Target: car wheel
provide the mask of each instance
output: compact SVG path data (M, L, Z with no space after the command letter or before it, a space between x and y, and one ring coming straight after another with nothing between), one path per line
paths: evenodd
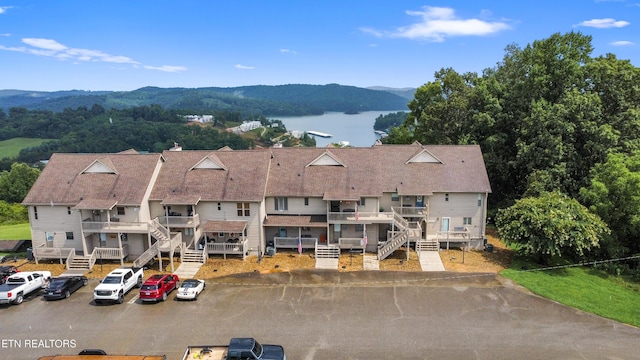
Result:
M136 286L137 288L141 288L143 281L142 282L142 277L139 277L137 280Z
M165 292L163 292L162 299L162 301L166 301L167 297L167 293Z
M82 285L83 286L89 285L88 284L88 279L84 279Z
M118 304L122 304L124 301L124 296L123 292L120 292L118 296L117 302Z
M65 298L69 298L70 297L70 293L68 289L65 293Z
M14 299L14 304L16 304L17 305L22 303L24 299L24 298L22 294L18 294L15 300Z

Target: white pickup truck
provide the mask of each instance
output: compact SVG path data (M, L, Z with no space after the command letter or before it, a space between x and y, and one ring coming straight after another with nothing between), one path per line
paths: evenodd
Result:
M51 273L48 271L35 271L31 272L19 272L9 276L4 284L0 285L0 304L19 304L23 302L25 296L38 291L47 286L51 278Z
M94 290L94 294L93 297L96 304L104 302L115 302L119 304L123 303L125 294L135 287L139 288L142 284L144 275L143 268L132 267L128 268L119 268L112 271L108 274Z

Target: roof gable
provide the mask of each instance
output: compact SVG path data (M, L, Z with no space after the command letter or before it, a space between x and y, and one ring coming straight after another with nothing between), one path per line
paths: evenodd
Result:
M441 161L426 149L424 149L411 158L406 162L407 164L412 163L438 163L442 164L442 161Z
M346 165L341 161L335 155L328 151L326 151L320 155L310 162L304 167L313 166L339 166L346 167Z
M111 160L107 158L103 158L101 159L97 159L92 162L88 167L81 171L81 174L95 173L110 174L118 174L118 172L115 168L115 166Z
M208 169L223 170L227 170L227 169L219 158L214 154L209 154L203 158L190 169L188 170L201 169Z

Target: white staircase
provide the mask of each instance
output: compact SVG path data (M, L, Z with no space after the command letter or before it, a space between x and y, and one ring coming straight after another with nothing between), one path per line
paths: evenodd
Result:
M378 251L378 260L383 260L408 241L409 237L410 230L408 221L398 214L397 212L393 211L394 224L399 230L393 237L386 242L379 246Z
M201 250L184 249L181 254L181 262L184 263L198 263L203 264L205 263L207 258L206 253L205 251Z
M91 269L92 263L92 261L91 256L83 256L75 255L69 261L67 266L67 270L83 270L87 271Z

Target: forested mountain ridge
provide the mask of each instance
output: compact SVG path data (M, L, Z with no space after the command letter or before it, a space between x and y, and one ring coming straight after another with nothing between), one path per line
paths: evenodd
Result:
M335 84L318 85L290 84L273 86L260 85L239 87L173 88L146 87L131 91L118 92L102 91L94 92L77 90L48 92L13 90L0 90L0 108L7 110L12 107L23 107L29 110L38 110L61 111L67 108L90 107L96 104L106 108L124 108L157 104L166 109L189 111L199 113L210 111L237 111L245 115L302 115L321 114L327 111L342 111L346 112L378 110L401 110L407 107L408 99L389 90L375 90Z

